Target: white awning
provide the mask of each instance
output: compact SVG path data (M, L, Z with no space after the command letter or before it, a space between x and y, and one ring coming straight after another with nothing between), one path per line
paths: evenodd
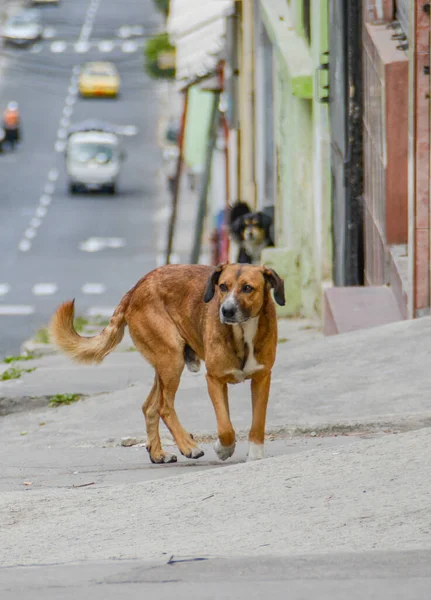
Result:
M186 84L213 73L222 54L225 46L226 26L226 17L233 12L234 0L170 0L170 12L167 27L171 42L176 48L176 79L182 83Z

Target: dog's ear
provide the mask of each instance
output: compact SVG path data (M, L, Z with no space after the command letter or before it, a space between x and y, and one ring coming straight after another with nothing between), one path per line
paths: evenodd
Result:
M280 278L278 274L272 269L264 267L263 272L264 279L268 282L270 286L274 291L274 298L278 305L283 306L285 305L285 297L284 280Z
M251 210L247 203L240 201L236 201L230 208L229 212L230 222L230 226L239 218L251 212Z
M204 302L207 303L213 299L215 292L215 287L219 280L221 274L226 264L219 264L215 269L211 275L208 279L204 295Z
M271 216L263 212L261 212L260 215L261 224L264 229L268 229L273 223L273 220Z

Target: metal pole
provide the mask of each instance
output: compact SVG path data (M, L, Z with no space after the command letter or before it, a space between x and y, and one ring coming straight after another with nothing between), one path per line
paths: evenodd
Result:
M184 160L183 152L184 146L184 138L187 113L189 91L187 87L184 94L183 110L181 120L178 145L179 149L179 153L172 197L172 202L170 219L169 224L167 245L165 263L170 264L171 257L177 217L178 202L182 169Z
M200 255L202 238L204 222L207 208L207 199L211 172L212 156L216 141L219 119L219 108L220 91L216 91L214 96L206 151L205 164L200 192L198 210L195 229L194 242L190 260L190 264L198 264Z

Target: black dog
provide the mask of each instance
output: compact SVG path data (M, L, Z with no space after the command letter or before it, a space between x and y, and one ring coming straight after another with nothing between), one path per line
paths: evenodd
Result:
M237 262L242 263L259 264L261 252L265 247L274 246L270 231L273 221L270 216L260 211L256 212L252 212L250 208L246 203L238 201L230 208L230 234L233 240L239 244L239 252Z

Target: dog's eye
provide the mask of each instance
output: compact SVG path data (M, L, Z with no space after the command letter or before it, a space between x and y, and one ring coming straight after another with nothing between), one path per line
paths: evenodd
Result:
M242 292L245 293L251 293L254 289L253 287L247 284L242 287Z
M224 292L228 291L228 288L226 284L222 283L219 287L220 291Z

